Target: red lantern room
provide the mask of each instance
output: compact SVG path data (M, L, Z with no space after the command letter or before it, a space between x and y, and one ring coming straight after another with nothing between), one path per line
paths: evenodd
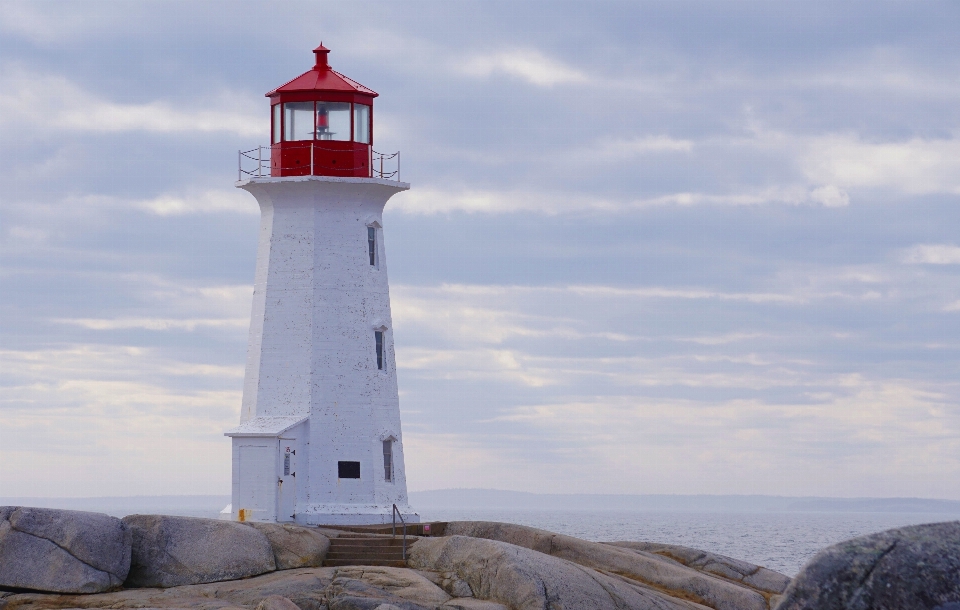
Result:
M271 175L275 177L308 175L354 177L371 177L373 133L373 100L378 94L334 70L328 64L328 49L321 44L314 51L317 60L311 70L266 94L271 101Z

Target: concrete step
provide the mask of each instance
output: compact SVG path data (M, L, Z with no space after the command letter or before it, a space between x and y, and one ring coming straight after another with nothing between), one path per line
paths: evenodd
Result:
M400 555L395 556L329 556L325 558L324 562L342 562L347 565L351 564L360 565L373 565L377 562L388 562L405 561Z
M403 538L399 536L395 538L389 537L342 537L331 538L331 543L338 545L359 544L371 546L379 545L384 546L395 546L403 544ZM412 543L412 538L408 536L407 541L408 544Z
M357 550L378 550L386 552L395 551L399 552L404 547L401 545L331 545L330 550L344 551ZM411 547L408 543L407 548Z
M347 551L339 550L334 550L328 551L326 557L339 559L344 558L372 558L395 559L403 559L402 548L395 551L385 552L381 552L369 550L351 550Z
M412 523L407 525L407 535L424 536L443 536L446 528L447 522L428 522L424 523ZM385 525L353 526L345 526L333 525L320 527L334 530L363 533L392 534L393 527L390 523ZM397 523L396 532L398 536L403 532L403 524Z
M395 567L407 567L408 563L404 560L384 560L376 559L366 560L344 559L328 559L323 562L323 567L349 566L360 565Z
M407 564L403 557L403 538L367 536L348 537L344 536L330 539L331 544L324 562L324 566L369 565L403 567ZM412 544L413 540L407 540L407 549Z

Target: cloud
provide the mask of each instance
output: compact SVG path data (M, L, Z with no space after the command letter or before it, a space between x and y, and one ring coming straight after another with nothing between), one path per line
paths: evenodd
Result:
M703 345L721 345L761 338L775 338L775 336L764 333L726 333L724 334L692 337L678 339L682 341L687 341Z
M472 284L444 284L434 287L401 285L394 289L404 301L400 306L406 309L409 303L420 299L451 298L468 300L475 305L479 304L478 299L493 297L499 299L528 299L535 296L550 299L569 296L576 296L606 299L681 299L733 301L744 301L758 303L795 303L820 296L838 296L815 294L800 296L791 294L730 292L696 288L638 287L634 288L621 286L574 284L562 286L539 286Z
M769 402L762 399L696 400L619 395L593 399L520 405L505 410L493 419L522 427L530 438L551 438L578 449L565 466L573 480L592 481L601 489L617 485L646 483L667 493L773 493L790 494L818 479L825 493L877 495L886 480L916 477L914 489L925 496L943 494L933 473L941 469L957 472L951 453L957 449L960 420L944 396L903 379L882 381L853 376L834 380L833 391L810 403ZM696 473L684 466L681 454L698 465ZM796 477L776 476L785 471L804 473ZM619 474L627 467L633 475L625 480ZM580 464L588 465L591 473L578 471ZM606 473L610 480L596 481Z
M705 396L762 392L781 401L786 395L802 401L805 395L829 389L831 397L849 385L845 376L851 366L844 356L854 346L877 340L867 331L843 334L802 323L798 330L790 330L797 321L815 319L818 311L833 307L823 301L838 299L868 303L882 298L891 303L903 297L885 288L892 278L880 278L864 269L842 269L818 273L803 273L777 278L775 283L799 287L793 292L712 290L707 288L629 287L597 285L527 286L448 284L437 286L396 285L392 288L398 364L407 380L417 379L426 384L447 380L541 389L586 393L642 392L658 388L667 395L689 391L706 391ZM720 307L740 323L725 332L701 323ZM827 358L810 353L810 341L839 356ZM769 319L782 315L792 322L769 327ZM882 286L865 291L860 286L879 282ZM763 320L754 321L754 311L763 311ZM783 315L770 308L787 306ZM677 325L677 318L690 321Z
M3 18L0 22L0 30L12 36L22 37L39 44L62 43L66 40L75 38L77 34L94 27L109 30L109 26L116 26L117 17L107 10L95 20L86 14L62 9L66 7L58 7L56 18L51 18L49 14L44 15L29 3L12 1L5 4Z
M249 327L249 319L244 318L226 319L181 319L159 318L129 318L107 319L84 318L68 319L53 319L56 323L73 325L92 330L111 330L142 329L159 331L172 330L178 330L193 331L201 327L220 328L237 329Z
M235 424L241 399L239 388L243 366L228 367L165 358L159 350L128 346L71 345L55 349L25 350L0 350L0 367L5 373L0 404L4 425L0 427L0 456L5 466L0 472L0 487L6 494L44 496L141 495L224 492L229 490L229 443L220 440L222 431Z
M487 78L496 73L500 73L519 78L537 86L550 87L560 84L575 84L589 82L588 77L582 72L557 60L548 57L536 49L519 49L484 55L477 55L457 61L454 65L455 70L472 77Z
M598 143L597 150L591 151L591 155L599 153L602 157L616 157L668 152L689 152L693 150L695 142L688 139L679 139L664 135L644 136L626 139L604 140Z
M945 265L960 264L960 247L946 244L919 244L906 249L901 252L901 262L908 264L926 264Z
M247 194L232 188L232 190L211 190L185 195L164 194L152 199L132 201L134 206L160 216L172 216L201 213L218 213L225 212L247 214L259 214L260 210L256 202Z
M142 382L143 372L150 371L152 377L163 375L211 377L222 377L230 383L243 371L243 366L225 366L181 361L166 357L157 348L122 345L74 344L56 348L29 350L0 350L0 361L5 371L26 382L17 386L24 390L53 387L59 384L78 381L138 383ZM8 408L18 400L10 384L3 386L9 389L0 401ZM57 403L64 404L74 398L65 396Z
M417 429L405 423L404 454L409 491L442 488L503 488L505 474L517 471L521 460L528 471L539 467L534 460L525 460L507 448L491 447L486 440L468 434L431 432Z
M849 134L806 135L785 133L756 128L750 137L709 137L697 140L675 138L668 135L644 136L628 139L598 140L593 146L554 154L551 167L565 167L571 165L582 168L585 163L609 163L639 155L698 152L698 156L686 163L712 163L711 158L718 155L734 158L746 151L782 157L786 162L795 162L801 174L768 186L741 184L726 192L680 191L643 194L599 195L595 192L527 190L523 189L503 190L469 188L455 189L431 187L418 188L394 198L391 207L408 214L434 214L454 211L491 214L526 212L549 214L628 211L658 206L690 206L821 205L825 207L847 207L858 190L884 188L906 195L924 195L937 193L960 194L960 139L914 139L898 142L868 142Z
M398 354L397 368L406 371L416 371L420 379L447 380L486 380L537 388L552 385L561 385L567 382L562 371L544 364L540 359L523 352L507 349L469 349L465 350L409 347Z
M809 138L800 157L800 164L805 175L815 183L831 185L835 192L825 191L821 194L836 201L840 189L865 188L892 188L909 195L922 195L934 193L960 194L960 139L930 139L916 138L894 142L868 142L853 134L836 134Z
M754 305L806 306L829 300L872 301L885 297L879 289L862 290L862 283L874 284L881 281L866 271L848 270L823 274L802 274L782 278L777 281L791 287L790 291L727 291L694 286L684 287L647 286L635 287L594 284L579 284L539 286L474 284L445 284L434 286L396 284L391 288L394 317L398 326L434 329L467 342L497 344L516 338L582 341L589 340L624 343L646 340L650 337L620 328L597 328L585 321L581 313L602 306L615 307L616 311L639 311L650 301L673 301L735 303ZM677 336L675 340L710 345L716 345L778 336L755 332L734 332L707 336ZM574 310L551 307L556 302L567 303Z
M956 492L942 487L942 472L960 472L952 458L959 446L960 420L948 397L914 382L898 379L879 380L850 375L832 377L818 394L800 402L758 398L688 398L624 393L622 385L606 396L576 396L563 387L560 394L540 390L544 400L510 405L497 401L468 427L504 440L500 443L477 443L478 432L440 433L417 429L409 433L411 462L422 465L438 453L423 445L436 439L450 458L443 469L441 486L455 487L458 473L478 487L493 479L498 487L562 493L575 480L579 491L599 493L613 489L620 493L735 493L802 494L813 487L825 495L883 495L891 480L908 481L903 493L937 498ZM516 464L528 464L544 473L533 479L517 469ZM470 458L461 463L456 446L462 442ZM470 465L489 457L480 471ZM552 439L547 450L539 439ZM797 476L783 477L782 472L794 472ZM554 467L542 470L544 461Z
M811 200L821 203L826 207L840 207L848 205L850 201L849 195L844 191L833 185L828 185L813 190L810 195Z
M626 342L639 339L624 333L599 331L582 332L572 327L574 320L567 318L533 314L512 309L512 296L522 291L515 290L499 292L507 298L492 307L486 307L479 301L455 290L444 293L443 288L439 290L399 285L395 287L392 308L394 318L406 325L427 325L444 328L445 332L453 334L465 341L497 344L514 337L563 339L568 340L599 339L618 342ZM529 294L543 297L554 292L549 288L541 290L532 287Z
M27 243L36 244L46 242L51 232L47 230L34 227L18 226L15 225L8 228L7 235L10 239L22 243Z
M764 359L752 353L741 357L703 354L685 354L681 356L667 356L652 352L648 355L622 356L602 354L591 357L571 355L568 348L549 355L528 345L527 349L487 348L449 349L434 347L406 347L398 353L397 367L406 374L427 382L446 380L498 382L505 391L510 386L530 388L562 387L567 392L575 392L578 387L603 388L603 394L654 389L670 391L685 389L754 391L792 389L796 391L816 384L816 380L794 363L794 368L786 367L784 360ZM733 366L734 370L716 371L717 364Z
M146 198L135 198L101 194L73 195L67 196L58 201L28 199L10 202L8 208L17 207L24 211L34 212L41 209L55 209L56 215L62 215L64 207L74 211L101 208L127 210L136 209L157 216L182 216L196 214L208 214L231 213L251 215L260 215L259 205L250 195L238 189L209 189L201 191L192 191L188 189L184 193L169 192ZM44 230L16 226L9 229L8 236L24 241L42 241L48 236Z
M565 191L550 192L521 190L501 191L472 189L452 190L433 188L428 186L405 192L390 199L389 209L409 214L428 215L453 212L496 214L531 212L549 215L589 212L614 212L666 206L754 206L770 204L798 205L816 203L831 207L847 205L849 196L835 187L822 187L811 190L802 186L773 187L736 193L719 194L698 192L677 192L645 197L615 196L602 197L594 194Z
M797 295L766 293L744 293L697 289L680 289L656 287L632 288L626 288L610 286L578 286L574 285L567 288L570 293L586 296L606 298L611 297L625 297L647 299L653 298L662 299L684 299L732 301L745 301L755 303L795 303L802 302L805 298Z
M91 330L119 330L130 329L195 331L210 328L233 332L248 328L253 289L252 285L207 285L175 281L159 276L144 274L90 274L80 273L73 278L90 286L107 287L124 297L123 301L100 305L95 316L58 316L47 319L52 323L70 325ZM106 312L118 312L113 316L102 315Z
M224 92L210 99L193 101L175 106L162 100L136 104L114 102L89 93L63 76L46 74L30 74L26 70L6 64L3 69L6 75L0 78L0 127L10 130L61 134L65 132L230 132L244 136L261 136L269 131L266 115L254 106L253 98L234 92Z

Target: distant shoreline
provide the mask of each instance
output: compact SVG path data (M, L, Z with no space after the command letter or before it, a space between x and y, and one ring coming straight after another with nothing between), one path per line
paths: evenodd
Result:
M672 512L872 512L949 513L960 514L960 501L941 499L913 498L838 498L807 496L742 495L618 494L546 494L486 489L445 489L409 493L411 505L432 509L462 509L466 507L503 510L546 510Z

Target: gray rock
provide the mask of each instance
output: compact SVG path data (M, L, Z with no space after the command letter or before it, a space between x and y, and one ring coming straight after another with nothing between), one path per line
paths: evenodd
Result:
M415 571L401 568L370 566L350 566L338 568L329 591L328 603L331 610L374 610L384 604L395 606L401 610L419 610L424 607L432 610L450 599L449 595L428 579Z
M64 593L97 593L119 588L127 577L131 560L131 534L119 519L101 514L76 511L23 507L0 507L0 586Z
M126 587L167 587L239 579L274 571L276 567L273 550L265 534L256 529L239 523L210 519L149 515L132 515L122 519L133 534L131 569L126 582Z
M164 589L150 588L132 589L96 595L72 596L41 594L14 594L0 601L0 609L7 603L18 610L50 610L66 608L187 608L203 610L226 610L230 608L256 608L268 601L275 604L283 603L277 596L284 598L302 610L374 610L385 605L403 610L435 610L451 598L417 571L400 568L365 566L351 566L340 568L310 568L279 571L246 579L204 584L178 586Z
M300 610L300 608L290 600L285 597L277 595L272 595L265 598L256 608L256 610Z
M289 600L302 610L327 610L326 593L331 583L335 568L314 568L276 572L246 579L207 584L189 585L163 589L153 588L129 589L104 594L73 596L42 594L14 594L0 602L0 610L5 602L18 610L51 610L67 608L169 608L211 610L226 610L230 608L256 608L266 597L281 596Z
M686 610L703 606L670 596L613 574L602 573L549 555L504 542L459 536L424 538L414 543L408 556L410 565L415 568L440 572L453 572L468 583L477 598L498 602L516 610L545 610L555 608L588 608L592 610L620 610L624 608Z
M472 598L457 598L449 601L441 606L440 609L459 610L510 610L507 606L494 602L484 600L480 600Z
M612 542L608 545L652 553L673 560L682 565L717 576L742 583L760 591L771 594L782 594L791 581L789 577L763 567L722 555L676 545L642 542Z
M0 600L0 609L41 610L67 608L195 608L201 610L230 610L240 608L267 610L294 610L280 596L302 610L570 610L705 610L722 606L688 592L698 585L730 608L735 607L726 596L744 593L758 595L755 590L685 566L680 560L641 550L569 539L540 530L495 524L474 524L469 527L486 536L500 536L537 547L537 551L503 541L460 536L424 538L412 543L410 556L411 569L369 566L289 569L238 580L211 582L225 577L221 573L208 584L192 584L161 588L145 588L85 596L14 594ZM197 580L197 559L214 564L250 547L250 540L227 542L239 528L249 535L260 536L260 555L272 557L291 530L296 538L301 528L277 526L259 528L222 521L145 516L128 518L129 527L144 548L164 550L163 576L187 574ZM750 569L734 560L703 557L689 548L689 561L713 569L727 568L739 574ZM669 582L678 578L687 589L651 584L647 579ZM265 532L273 529L273 547Z
M467 582L457 577L456 573L443 573L444 578L440 581L440 587L453 597L462 598L473 597L472 590Z
M665 593L673 598L692 600L718 610L769 610L768 596L750 586L687 567L678 561L644 551L616 547L607 544L591 542L534 528L510 524L487 522L449 522L445 533L503 541L537 551L587 567L624 576L638 583Z
M899 528L846 541L823 550L806 564L785 592L777 610L872 610L877 609L942 610L960 604L960 521Z
M276 569L281 570L321 566L330 546L330 540L316 528L303 527L286 524L279 524L249 522L244 523L262 532L268 539L272 548L276 565Z
M445 591L446 593L455 598L466 598L473 597L473 593L468 583L458 577L457 573L448 571L440 573L430 571L414 570L419 574Z

